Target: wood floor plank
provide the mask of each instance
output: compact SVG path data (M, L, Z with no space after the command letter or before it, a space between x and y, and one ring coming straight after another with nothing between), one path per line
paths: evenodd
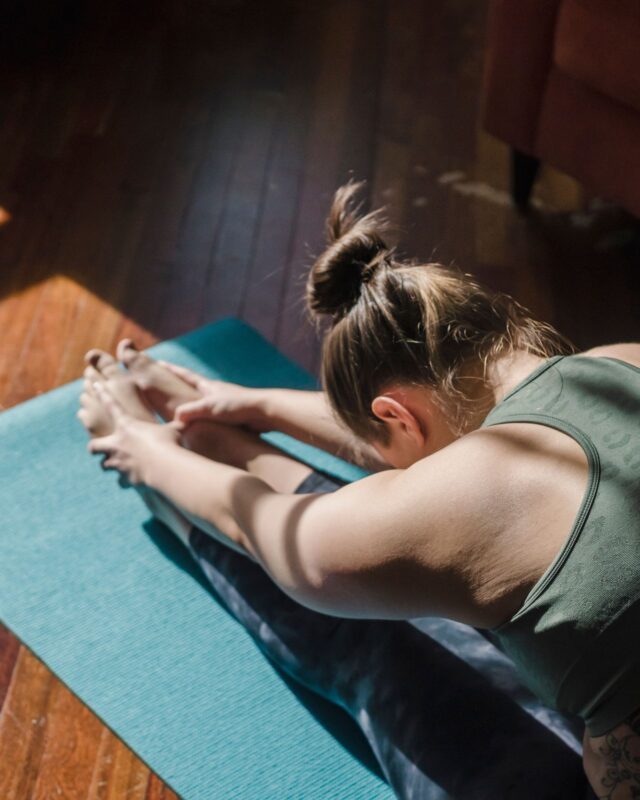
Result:
M63 276L57 276L47 281L42 291L39 304L23 343L19 361L15 366L5 394L5 404L10 406L22 401L35 394L39 394L54 387L67 346L74 333L78 307L83 303L74 282Z
M20 293L2 301L0 305L0 325L5 321L5 334L3 338L3 347L0 351L0 409L5 409L10 407L12 403L10 395L13 391L14 398L17 394L13 389L15 381L15 372L19 368L25 340L33 324L33 318L41 304L45 289L44 284L35 284Z
M351 175L356 179L366 179L373 174L376 151L376 130L380 120L380 102L381 81L385 55L385 37L388 24L388 3L384 0L369 0L363 13L355 22L357 33L353 42L352 67L348 82L348 97L346 103L346 115L337 171L338 180Z
M116 737L107 729L103 729L100 739L89 790L85 795L88 800L119 800L126 797L132 800L144 800L147 794L150 773L148 768Z
M375 157L370 194L372 208L385 207L389 218L395 228L388 237L391 244L400 244L400 254L409 253L413 256L425 256L415 249L415 233L408 225L408 205L411 200L409 185L413 168L411 140L416 108L416 93L419 80L416 74L424 48L422 38L423 22L420 2L408 2L401 7L393 2L387 5L386 21L381 49L381 66L377 116ZM423 170L427 154L418 163Z
M20 645L19 641L5 626L0 623L0 713L1 715L4 702L9 689L14 668L17 661Z
M37 777L31 796L35 800L49 800L53 797L62 797L69 800L84 800L93 772L100 741L102 725L92 712L79 701L64 685L57 681L52 686L44 713L46 720L45 735Z
M305 156L305 168L298 206L298 213L285 281L283 298L275 340L281 349L304 367L313 369L316 333L306 321L303 300L304 286L313 253L317 254L324 244L324 223L333 192L348 176L338 175L342 165L340 157L344 139L350 80L354 64L354 48L360 21L366 10L360 3L348 2L327 2L324 9L324 21L321 29L322 45L314 91L313 116L309 127Z
M250 122L238 153L227 191L223 218L212 255L209 277L205 290L208 295L207 313L209 320L225 316L237 316L242 302L244 288L254 254L258 223L265 189L265 177L273 141L274 130L281 102L279 97L271 93L255 92L248 103L248 115Z
M177 800L178 796L165 784L163 784L159 778L152 773L149 779L145 800Z
M202 138L200 157L194 161L189 193L175 238L171 256L175 278L165 288L159 301L161 320L155 319L160 323L164 335L174 335L196 327L208 317L208 287L211 253L222 221L228 184L239 145L240 111L237 99L224 93L208 110L208 116Z
M25 648L21 648L13 673L11 683L0 716L0 796L9 800L26 800L31 797L37 780L44 745L47 722L46 710L50 694L55 682L52 672Z
M139 244L134 257L137 264L144 264L144 280L136 267L129 271L124 303L127 315L135 318L148 329L153 328L164 336L183 332L176 309L171 307L163 318L163 308L167 306L175 288L181 284L178 245L179 233L189 211L196 170L201 161L211 124L208 107L194 109L176 99L162 109L164 136L153 140L151 155L144 158L154 164L153 176L149 178L147 207ZM172 155L178 149L181 158L177 161ZM150 119L150 124L157 126L157 120ZM197 294L198 303L202 294Z
M309 88L314 78L319 51L317 29L322 17L320 5L314 5L303 10L298 5L287 29L287 60L283 67L283 76L278 90L281 97L281 106L270 157L267 165L261 212L249 273L246 280L240 313L245 320L254 326L270 340L275 340L286 286L285 282L287 266L292 256L293 236L304 172L306 140L312 107L309 96Z
M381 83L383 63L385 29L387 22L387 4L381 0L371 0L355 23L357 34L353 42L352 64L350 74L344 76L348 91L344 119L344 130L337 155L338 159L334 179L337 185L344 183L350 177L356 180L365 180L364 199L370 203L371 187L367 179L373 174L377 150L376 130L379 122ZM321 356L321 337L314 331L307 339L309 351L307 366L312 373L319 375ZM358 10L364 10L359 5Z
M435 163L451 165L448 171L462 171L473 180L475 165L475 124L478 117L478 91L477 77L482 70L481 51L468 46L468 31L483 31L479 19L482 9L476 5L476 17L469 19L469 5L463 0L438 3L436 19L455 34L445 38L434 34L429 51L430 57L425 66L430 74L437 76L433 82L433 101L435 106L443 109L440 139L445 147L433 154ZM475 246L475 207L480 200L474 196L450 190L439 205L443 216L439 227L438 258L447 263L455 263L464 271L477 272L478 261ZM447 103L445 98L456 95L456 103ZM423 217L425 209L414 208L416 213Z

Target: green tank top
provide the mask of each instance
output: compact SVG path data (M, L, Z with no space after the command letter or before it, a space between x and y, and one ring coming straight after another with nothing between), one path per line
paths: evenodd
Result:
M571 355L550 357L499 402L482 423L482 427L511 422L529 422L556 428L577 440L588 457L588 482L581 506L561 550L512 618L492 631L505 653L515 662L524 681L548 705L583 718L592 737L600 735L615 727L640 707L640 369L613 358Z

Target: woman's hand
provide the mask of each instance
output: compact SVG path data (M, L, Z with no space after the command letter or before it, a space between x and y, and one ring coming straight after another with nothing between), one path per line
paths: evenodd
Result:
M185 425L192 421L205 419L227 424L244 426L258 432L268 430L263 409L264 391L220 380L208 379L191 370L160 360L157 362L203 394L201 399L184 403L177 408L174 414L174 420Z
M102 464L105 469L117 469L132 485L145 484L148 468L160 448L178 446L183 425L176 422L161 424L137 419L127 413L105 385L97 382L93 386L96 394L111 416L115 428L109 435L93 438L88 445L89 452L106 454Z

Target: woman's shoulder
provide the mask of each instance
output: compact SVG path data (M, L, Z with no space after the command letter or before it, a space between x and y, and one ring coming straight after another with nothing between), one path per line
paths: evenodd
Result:
M576 354L580 356L599 357L606 357L618 359L640 368L640 343L630 342L625 343L620 343L598 346Z

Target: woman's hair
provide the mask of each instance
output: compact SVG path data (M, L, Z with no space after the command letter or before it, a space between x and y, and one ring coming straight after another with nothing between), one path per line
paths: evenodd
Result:
M356 435L364 439L386 441L386 427L371 411L372 400L385 388L398 383L432 387L434 400L446 415L453 430L463 433L473 406L467 380L486 380L487 365L501 356L519 348L542 357L575 352L575 347L552 327L533 318L527 310L508 295L489 290L458 269L437 263L420 263L398 259L384 238L389 226L379 210L363 215L353 199L363 184L351 182L336 191L327 222L328 248L317 258L309 273L306 295L308 309L315 318L329 318L330 326L324 337L322 357L322 382L335 413ZM478 365L483 369L478 379Z

